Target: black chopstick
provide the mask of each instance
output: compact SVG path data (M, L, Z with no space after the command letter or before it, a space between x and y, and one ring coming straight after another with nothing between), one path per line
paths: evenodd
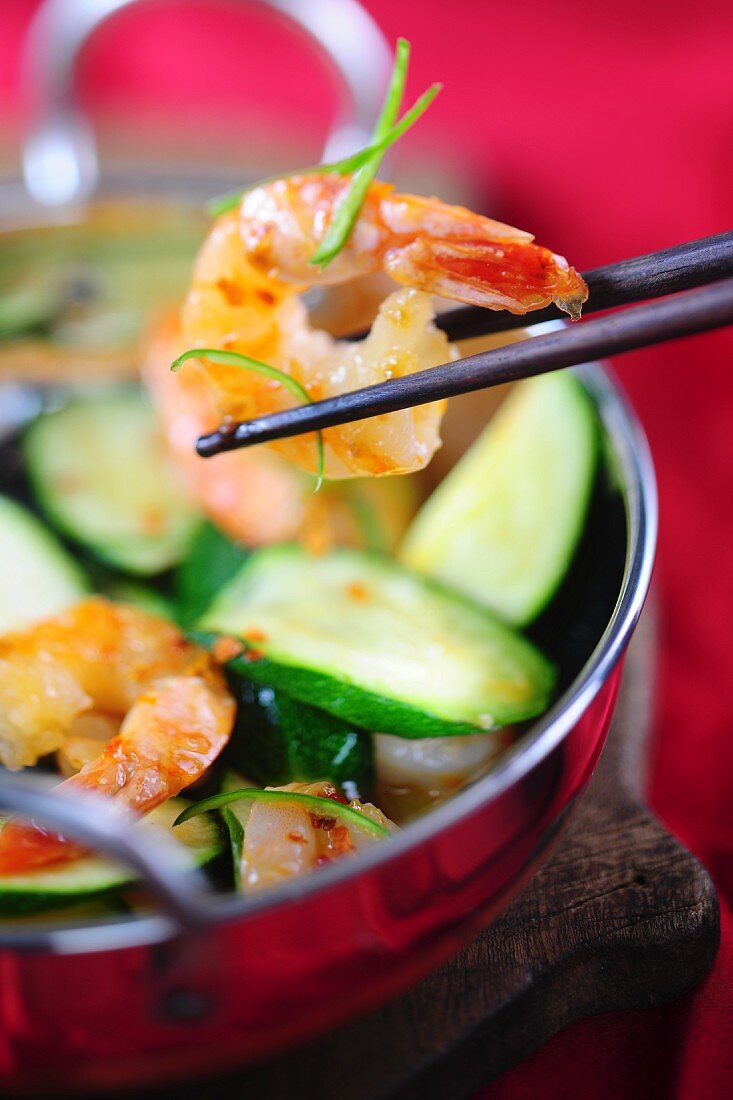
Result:
M200 455L205 456L334 426L525 378L712 329L733 323L733 277L721 282L559 330L529 340L486 351L450 363L321 401L265 416L201 437L196 445Z
M733 275L733 230L718 234L587 271L582 274L589 288L589 298L583 308L583 315L645 300L652 299L711 283ZM503 311L493 311L477 306L461 306L438 315L434 324L447 334L450 340L461 340L516 328L528 327L564 316L556 306L550 306L527 315L513 315ZM367 330L346 335L347 340L360 340L367 334Z

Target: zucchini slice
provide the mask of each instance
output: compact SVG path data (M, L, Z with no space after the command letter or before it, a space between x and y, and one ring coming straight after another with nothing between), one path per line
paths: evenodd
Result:
M237 720L226 753L235 768L261 786L282 786L291 782L327 779L342 787L348 797L364 800L371 795L375 779L371 734L324 711L290 697L284 692L252 682L234 674L230 678L230 686L237 700Z
M67 863L54 865L22 874L0 876L0 918L19 916L44 910L53 910L78 904L116 891L134 882L134 872L101 856L90 855ZM214 820L196 817L183 827L170 834L188 849L193 862L199 866L208 863L221 853L223 846L220 832ZM170 799L149 814L145 820L171 831L176 819L185 811L189 803L180 799Z
M75 400L57 411L41 415L27 431L23 445L29 474L38 503L50 519L66 534L106 562L126 572L139 575L150 575L162 572L178 562L186 551L197 516L178 478L156 425L154 412L137 390L116 390L100 396Z
M173 825L180 826L211 810L217 810L235 804L241 806L259 801L274 804L291 804L303 807L315 814L336 819L340 823L357 830L373 839L386 839L391 835L389 829L354 808L331 799L298 792L251 788L244 788L237 790L230 790L217 794L190 806L179 815ZM242 815L238 814L237 818L242 826Z
M231 539L210 522L205 520L198 524L193 534L186 555L175 574L173 583L178 619L184 626L194 624L211 603L218 592L237 572L250 553L247 549Z
M522 626L532 621L549 603L567 572L584 527L598 459L599 435L596 413L582 386L570 372L562 371L519 383L478 439L429 498L410 527L400 553L401 560L410 567L450 585L489 608L514 625Z
M23 628L32 622L53 615L82 597L89 588L84 575L53 534L28 510L10 499L0 496L0 633Z
M237 636L244 649L230 661L229 668L247 678L270 686L363 728L414 738L472 733L527 719L546 709L555 681L554 667L528 642L483 609L376 554L343 549L316 557L295 546L283 546L254 553L219 595L200 623L201 631Z

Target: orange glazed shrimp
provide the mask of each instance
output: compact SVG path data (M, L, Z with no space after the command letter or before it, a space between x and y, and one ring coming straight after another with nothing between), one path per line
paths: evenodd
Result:
M171 318L166 318L154 329L148 342L143 370L143 378L159 417L172 455L179 467L191 493L212 520L231 537L255 546L294 539L304 527L313 487L302 473L269 450L239 451L221 455L212 460L203 460L195 451L196 438L216 427L221 420L212 385L203 370L189 369L176 376L170 372L170 364L184 349L178 324Z
M329 863L352 856L361 848L374 841L333 818L315 814L307 808L292 804L255 802L248 814L244 827L241 867L242 884L245 893L254 893L290 878L303 876ZM268 790L314 795L320 798L341 801L333 785L325 780L307 783L293 783ZM380 825L390 829L391 823L376 806L355 799L349 805Z
M330 264L321 272L308 261L326 232L350 180L337 174L290 177L258 186L244 195L239 211L217 220L197 259L182 316L184 335L191 346L220 348L245 354L289 373L317 400L431 367L457 357L444 334L434 327L433 295L522 314L553 302L576 318L588 294L584 282L563 258L533 243L531 235L435 199L396 193L389 185L373 182L348 241ZM326 473L329 478L407 473L424 467L440 444L439 427L446 403L438 402L324 430ZM385 299L368 336L360 343L340 342L311 327L299 295L307 286L331 284L382 271L404 286ZM207 372L218 386L220 419L244 419L289 407L295 400L280 383L234 367L207 363ZM299 437L270 444L295 463L313 473L317 468L314 438Z
M315 495L311 478L268 448L235 451L204 460L194 451L197 437L216 428L222 419L215 397L215 387L202 366L193 364L178 374L171 373L170 363L185 349L175 317L162 318L150 334L142 373L174 459L192 496L214 523L234 539L248 545L267 545L274 542L297 540L315 552L323 552L334 544L365 545L364 514L376 524L385 548L398 544L418 505L417 489L406 479L352 481L330 484Z
M0 762L11 769L36 763L39 757L63 747L80 716L96 714L121 718L119 732L80 772L61 784L58 789L70 792L85 790L114 799L136 814L145 814L195 781L214 761L229 739L236 709L222 675L206 652L187 641L176 627L149 614L95 597L87 599L56 617L0 639ZM0 873L15 873L50 863L76 858L85 851L81 846L34 825L11 821L0 832Z

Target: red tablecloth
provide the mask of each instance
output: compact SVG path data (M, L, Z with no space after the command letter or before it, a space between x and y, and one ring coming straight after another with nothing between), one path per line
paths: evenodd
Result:
M531 230L582 268L729 228L733 217L733 8L729 1L617 0L614 6L569 0L555 7L533 0L517 6L478 0L368 0L367 5L393 40L401 32L414 42L412 91L440 78L447 88L413 140L424 147L440 142L442 155L463 163L487 182L503 217ZM662 520L657 580L662 609L662 657L651 797L655 809L712 870L721 898L724 939L714 971L700 988L667 1007L591 1019L570 1028L483 1092L486 1100L585 1095L592 1097L721 1097L733 1090L733 749L729 743L733 716L733 564L733 345L727 332L627 356L616 365L648 431L658 470ZM292 55L281 45L276 56L266 48L272 31L258 23L246 37L234 12L208 12L188 2L182 12L141 10L105 33L84 69L84 84L103 105L132 104L142 112L152 100L175 102L182 115L212 112L235 120L243 105L264 97L322 118L327 108L328 81L282 79ZM17 49L35 0L3 0L0 45L0 126L17 110Z

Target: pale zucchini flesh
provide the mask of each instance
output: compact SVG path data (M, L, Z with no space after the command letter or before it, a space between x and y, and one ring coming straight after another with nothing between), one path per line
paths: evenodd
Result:
M82 597L87 589L87 581L83 573L53 534L43 523L23 506L8 498L0 496L0 633L22 629L34 622L56 614Z
M399 556L406 565L457 589L515 625L527 625L544 609L565 577L582 533L593 486L599 448L599 432L594 407L578 380L566 370L519 383L478 439L428 499L408 531Z
M280 547L254 553L220 594L201 621L201 631L237 636L250 648L229 666L252 680L282 688L293 696L365 728L410 737L449 735L487 730L534 716L547 707L554 684L554 666L527 641L479 607L379 555L343 549L315 557L296 547Z
M41 415L25 434L24 451L35 495L44 513L66 534L102 560L126 572L139 575L154 575L171 567L183 558L198 517L169 457L153 411L138 391L131 389L75 400L57 411Z

